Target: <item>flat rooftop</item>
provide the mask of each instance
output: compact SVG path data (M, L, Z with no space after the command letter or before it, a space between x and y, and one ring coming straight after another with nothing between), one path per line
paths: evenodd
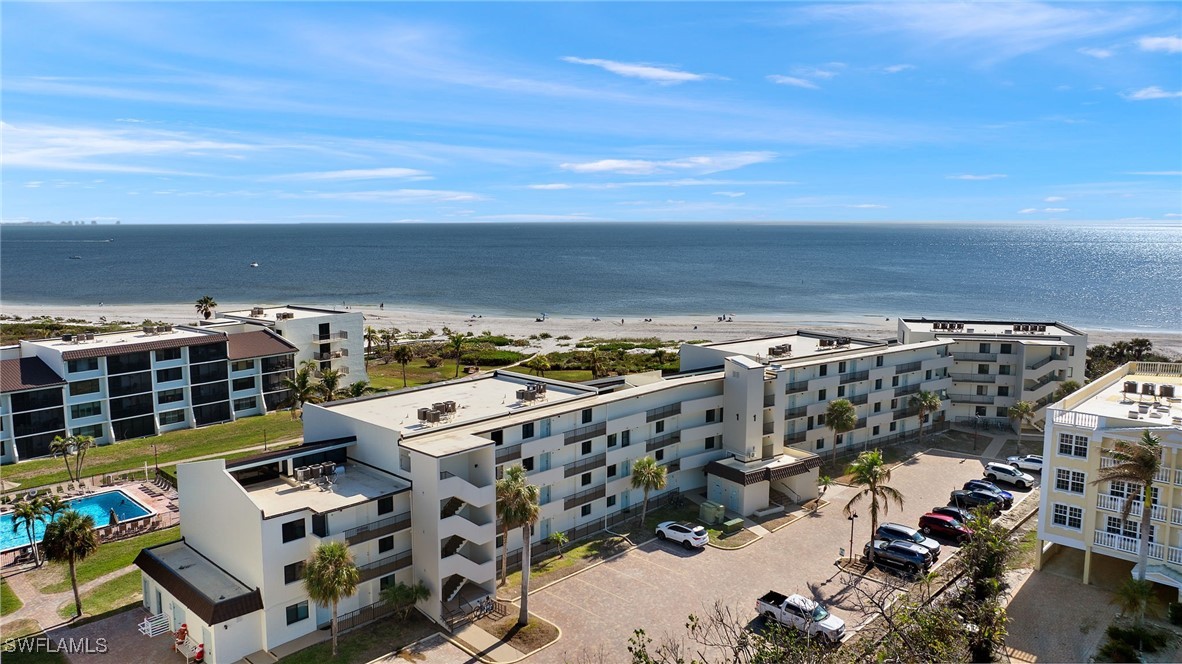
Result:
M371 424L398 431L404 436L414 436L492 417L533 411L542 407L581 398L594 397L597 393L596 388L564 384L498 371L492 375L454 381L381 395L328 403L321 406ZM429 425L421 423L418 417L418 408L431 408L434 404L453 400L456 404L456 412L441 422ZM535 382L546 383L547 390L544 398L530 403L524 402L517 397L518 391Z
M778 336L726 341L702 345L702 347L723 351L729 354L744 355L761 361L781 359L797 359L830 352L855 350L888 345L885 341L880 341L811 333L799 331L793 334ZM791 345L790 354L774 353L769 355L769 350L776 346ZM823 340L827 342L836 339L848 340L848 343L840 346L820 346Z
M988 321L976 320L932 319L923 318L919 319L903 319L903 324L909 329L916 332L932 332L940 335L957 336L972 335L995 336L1011 336L1019 339L1052 336L1079 336L1084 333L1059 322L1035 321ZM959 325L954 329L946 329L950 323Z
M150 549L151 553L171 570L173 574L183 579L213 602L248 594L252 590L188 546L183 540Z
M185 345L185 340L207 340L213 337L224 339L223 333L198 330L182 326L173 326L170 331L149 334L143 331L142 327L138 329L107 333L96 333L93 340L76 341L78 335L74 335L74 341L62 341L60 336L50 339L27 340L23 343L51 349L61 353L84 350L92 350L96 351L109 349L119 353L124 347L140 344L155 344L172 343L178 346Z
M338 465L338 472L334 477L334 482L330 490L325 490L314 484L304 487L288 477L249 485L243 488L263 513L264 518L307 508L318 513L330 512L365 502L408 488L411 484L398 478L371 470L356 464Z
M1152 383L1159 388L1162 384L1173 385L1176 398L1182 398L1182 376L1167 376L1136 372L1117 377L1098 392L1070 409L1071 411L1098 415L1107 418L1121 418L1129 420L1128 426L1172 426L1172 417L1182 417L1182 401L1170 401L1164 398L1158 397L1156 403L1169 406L1168 411L1160 411L1152 406L1155 402L1155 397L1131 393L1126 395L1123 391L1126 380L1136 382L1139 393L1144 383ZM1149 405L1148 412L1141 412L1140 404ZM1138 413L1135 420L1131 415L1132 411Z
M278 320L277 314L290 314L289 319L301 319L316 318L331 315L344 314L352 312L312 308L289 305L273 307L261 307L261 313L256 315L253 309L240 310L231 312L219 312L219 317L231 317L237 319L242 319L260 321L265 321L273 323Z

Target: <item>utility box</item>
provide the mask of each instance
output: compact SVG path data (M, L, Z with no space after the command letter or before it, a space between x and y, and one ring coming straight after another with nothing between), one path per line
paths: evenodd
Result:
M725 506L719 503L708 501L704 501L700 506L699 519L706 524L716 524L723 520L725 513Z
M722 525L722 531L726 534L731 534L736 533L743 528L743 519L738 518L725 521Z

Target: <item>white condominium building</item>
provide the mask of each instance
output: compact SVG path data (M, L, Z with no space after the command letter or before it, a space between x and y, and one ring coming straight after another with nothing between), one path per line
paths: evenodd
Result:
M1036 420L1043 420L1045 407L1053 400L1056 390L1064 381L1074 380L1083 385L1086 360L1086 334L1062 323L900 318L898 322L898 341L903 344L935 340L949 341L952 358L949 417L959 424L990 424L1007 427L1012 425L1008 418L1009 407L1020 401L1028 401L1036 406Z
M1182 389L1182 364L1135 362L1124 365L1047 408L1038 534L1040 542L1040 563L1058 545L1084 551L1083 582L1088 583L1099 556L1137 563L1140 550L1141 485L1118 481L1097 482L1100 470L1115 463L1108 453L1117 441L1136 442L1147 430L1162 440L1161 467L1153 484L1147 579L1176 588L1182 600ZM1120 518L1125 500L1134 500L1128 520Z
M249 327L258 326L270 329L298 347L295 358L297 365L307 361L314 361L320 370L335 369L345 375L341 385L368 379L364 351L364 315L360 312L340 311L293 305L276 307L255 307L249 310L221 313L213 325L223 325L228 321L239 321Z

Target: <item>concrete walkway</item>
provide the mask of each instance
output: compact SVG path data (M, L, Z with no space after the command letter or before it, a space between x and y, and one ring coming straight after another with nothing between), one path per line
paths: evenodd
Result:
M523 654L508 644L501 641L486 631L474 624L469 623L455 632L452 637L463 644L480 659L496 662L513 662L523 658Z
M4 616L4 623L30 619L35 621L44 630L69 623L71 620L63 620L58 614L58 608L66 603L73 604L74 599L72 588L60 593L44 594L34 585L29 572L38 568L29 568L24 571L5 576L4 580L10 588L23 601L23 606L14 612ZM79 586L80 596L96 586L133 571L130 567L114 571Z

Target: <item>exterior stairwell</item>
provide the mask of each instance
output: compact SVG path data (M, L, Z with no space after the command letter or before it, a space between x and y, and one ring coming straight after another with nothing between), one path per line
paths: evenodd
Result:
M468 579L460 575L452 575L444 584L442 595L445 602L454 599Z
M457 497L451 497L444 505L441 509L440 518L442 520L454 515L464 506L465 502Z
M465 539L457 535L458 536L453 536L447 540L442 548L441 554L441 558L446 558L456 553L463 545L466 541Z

